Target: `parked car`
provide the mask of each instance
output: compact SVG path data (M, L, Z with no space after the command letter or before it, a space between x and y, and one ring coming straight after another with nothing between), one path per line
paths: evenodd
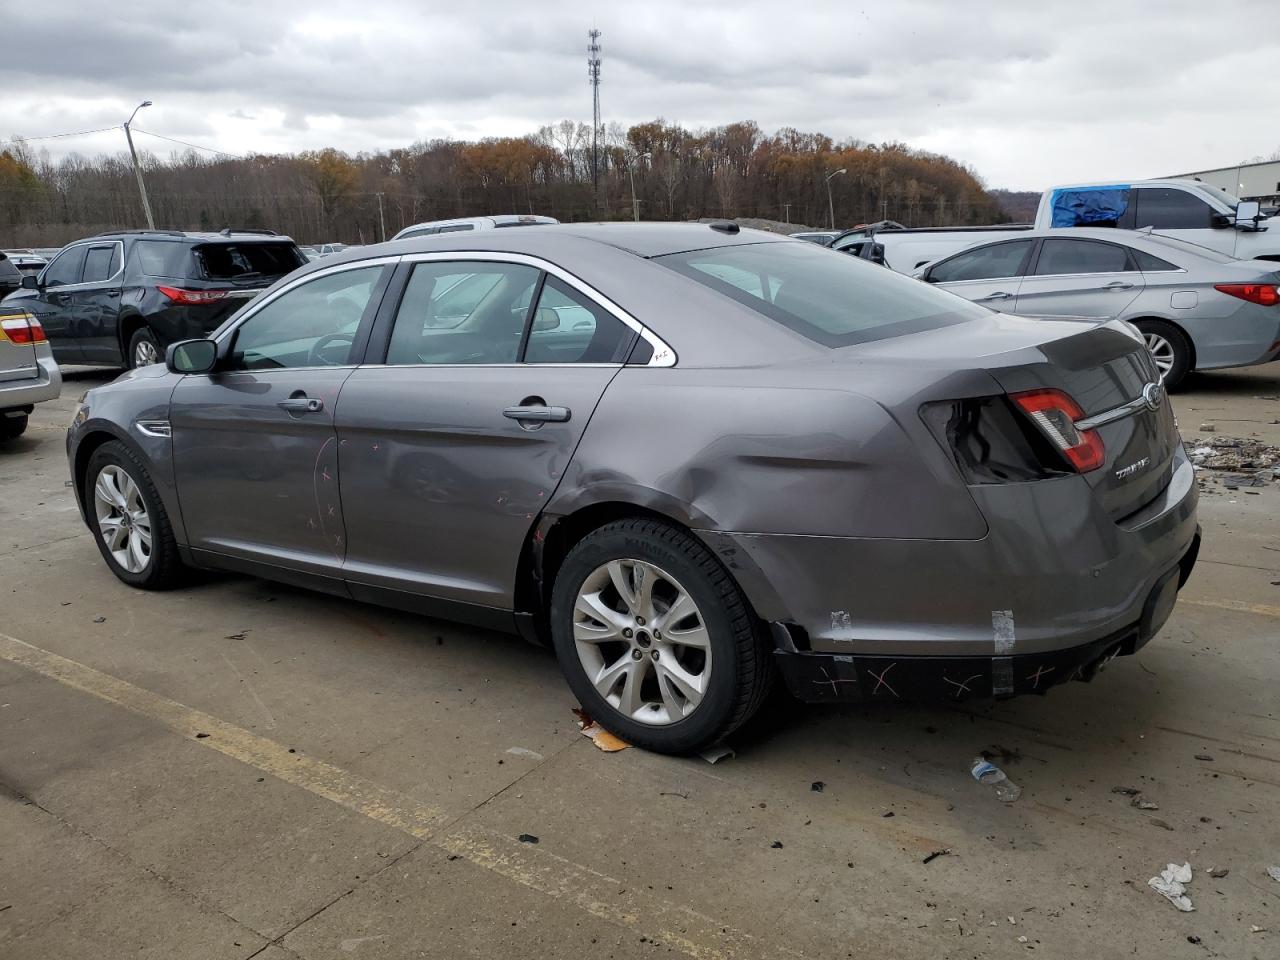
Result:
M49 262L46 258L34 254L20 253L16 254L10 253L8 257L22 275L38 275Z
M320 258L321 255L319 251L316 247L309 245L300 245L299 248L300 252L305 256L308 261L313 261Z
M433 221L416 224L405 228L397 233L392 239L397 240L447 233L529 226L552 225L560 222L554 218L544 216L522 215L511 214Z
M1222 190L1197 180L1165 179L1122 183L1110 182L1056 186L1043 192L1034 224L1009 224L992 227L935 227L875 230L876 239L885 245L887 265L900 272L911 273L935 261L976 244L1014 238L1031 230L1095 228L1144 229L1207 247L1238 259L1280 260L1280 226L1274 226L1257 202L1244 202ZM870 234L870 226L846 231L831 244L834 249L856 253L858 244Z
M1141 331L1169 390L1177 388L1190 371L1264 363L1280 358L1280 264L1267 261L1243 261L1164 235L1115 229L1035 231L1016 239L976 246L935 263L919 274L921 279L995 310L1038 318L1085 317L1126 320Z
M0 441L11 440L25 432L34 404L58 398L61 387L61 375L39 321L30 314L23 311L0 307Z
M6 253L0 251L0 299L21 287L23 274L19 269L15 261L11 259Z
M66 246L37 276L24 277L21 290L6 297L2 306L27 310L40 320L58 362L136 367L159 361L169 343L210 333L238 308L307 260L290 238L261 231L202 233L157 230L107 233Z
M77 499L108 566L126 584L155 590L179 583L186 565L237 570L383 604L550 639L570 686L589 714L627 741L661 751L690 752L728 733L759 706L776 671L802 699L1012 696L1091 674L1110 656L1133 653L1162 626L1195 559L1197 485L1149 352L1123 322L1039 321L1000 316L894 272L787 238L720 224L590 224L492 232L481 251L461 236L404 241L313 264L275 286L211 337L170 346L166 366L152 366L88 392L67 437Z
M323 244L318 247L317 252L319 257L323 257L342 252L347 249L347 245L335 242Z
M840 231L817 231L813 232L800 232L788 235L793 239L799 239L815 243L821 246L830 246L833 240L840 235Z

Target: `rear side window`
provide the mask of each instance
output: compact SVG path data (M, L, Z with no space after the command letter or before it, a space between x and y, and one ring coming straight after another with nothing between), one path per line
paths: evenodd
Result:
M189 248L185 243L148 240L139 240L133 245L131 256L136 263L139 272L147 276L165 278L185 278L189 272Z
M1181 268L1160 258L1136 249L1130 250L1140 271L1145 272L1154 272L1177 271Z
M724 246L657 257L653 260L748 307L812 341L833 348L935 329L989 316L989 311L883 267L806 243L770 242L755 244ZM750 289L724 279L732 270L757 277Z
M1208 228L1212 226L1211 216L1213 212L1208 203L1186 191L1174 188L1143 188L1134 191L1137 201L1136 224L1139 229L1150 226L1156 229L1193 229Z
M85 258L86 250L85 246L77 246L66 250L55 258L44 273L43 280L44 285L48 287L79 283Z
M629 351L634 337L634 332L616 317L556 278L548 277L544 283L528 336L524 359L528 363L602 363L621 362Z
M83 275L83 283L107 280L118 272L120 264L119 245L114 243L108 245L91 247L87 252Z
M253 280L283 276L305 263L305 259L292 243L263 242L259 243L218 243L197 245L193 250L200 274L205 280Z
M440 227L438 231L441 234L453 232L457 232L470 231L474 229L474 225L470 224L454 224Z
M1045 239L1034 272L1036 276L1123 272L1129 270L1127 248L1099 241L1070 239Z
M928 281L935 283L1011 278L1021 275L1023 263L1032 245L1031 240L1017 240L992 245L961 253L934 266L928 273Z

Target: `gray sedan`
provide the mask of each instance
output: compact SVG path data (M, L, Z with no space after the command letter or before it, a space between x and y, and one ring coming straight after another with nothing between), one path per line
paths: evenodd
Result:
M67 437L77 500L106 563L122 582L151 590L175 586L190 567L240 571L367 601L519 633L553 645L570 688L592 716L627 741L670 753L694 750L731 732L759 706L776 676L804 700L1005 697L1092 675L1108 657L1133 653L1163 625L1197 555L1196 486L1149 352L1126 324L1005 318L880 267L804 242L722 224L576 224L405 240L336 255L300 269L230 318L211 338L172 345L165 361L88 392Z
M25 432L34 404L58 398L61 388L61 375L42 326L32 314L22 310L0 306L0 441L11 440Z
M1141 231L1095 228L1029 232L1015 239L975 246L935 263L915 276L961 296L999 311L1040 318L1087 317L1125 320L1141 330L1169 389L1175 389L1190 371L1257 364L1280 358L1280 275L1274 262L1236 260L1199 245Z

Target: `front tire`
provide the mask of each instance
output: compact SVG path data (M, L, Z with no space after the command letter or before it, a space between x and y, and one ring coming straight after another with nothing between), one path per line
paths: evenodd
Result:
M592 718L625 741L658 752L684 755L716 742L747 721L767 695L774 674L769 649L743 595L727 571L703 544L675 525L656 520L636 518L609 523L585 537L569 553L556 576L552 592L551 629L557 656L568 684Z
M22 414L18 416L0 416L0 441L15 439L23 434L27 429L29 420L28 415Z
M85 495L88 518L96 544L108 566L121 581L133 587L155 590L169 589L180 582L184 572L169 519L149 473L133 451L119 441L109 441L95 450L87 466Z
M1171 391L1177 389L1192 368L1192 347L1186 335L1174 325L1158 320L1140 320L1134 324L1141 332L1161 374L1164 386Z
M130 370L140 367L162 362L163 358L158 341L153 333L149 328L144 326L133 333L128 346L127 365Z

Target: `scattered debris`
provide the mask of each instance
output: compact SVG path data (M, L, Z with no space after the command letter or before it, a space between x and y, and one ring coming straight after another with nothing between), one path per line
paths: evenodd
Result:
M943 849L930 852L921 862L926 865L941 856L946 856L951 854L951 848L945 848Z
M247 641L247 634L250 630L246 629L224 637L225 640Z
M1213 756L1206 754L1196 754L1194 758L1201 761L1207 761L1211 762L1215 759Z
M537 844L540 842L537 836L525 833L521 833L518 838L519 842L530 844Z
M1198 945L1202 942L1200 937L1195 935L1187 935L1186 940L1190 943L1194 945Z
M784 845L781 841L774 840L770 845L772 849L782 849Z
M888 811L881 814L882 818L891 818L895 816L895 813L892 811Z
M679 797L686 800L690 799L688 793L669 791L661 791L658 796L670 796Z
M545 757L538 752L525 748L517 746L509 747L505 752L508 754L525 758L536 761L542 761Z
M1112 793L1121 794L1133 797L1139 796L1142 792L1141 789L1132 787L1122 786L1114 786L1110 789Z
M819 780L811 782L811 791L820 793L824 791L825 787L825 783Z
M1216 432L1216 424L1212 422L1202 422L1199 427L1199 432Z
M1186 894L1186 885L1190 883L1192 878L1192 869L1190 863L1185 863L1180 866L1171 862L1158 876L1148 879L1148 885L1170 901L1181 912L1191 912L1195 909L1190 899Z
M713 745L701 751L700 756L709 763L714 764L726 759L734 758L735 754L734 749L722 743Z
M1025 944L1029 942L1028 937L1024 935L1017 936L1017 942L1021 944Z
M1169 831L1175 831L1175 828L1165 820L1153 817L1146 821L1153 825Z
M596 747L604 752L617 752L629 747L630 745L598 725L583 709L574 708L573 712L578 718L582 734L591 739Z
M1280 866L1270 866L1266 868L1266 872L1274 881L1280 882Z
M1160 809L1156 802L1145 799L1140 793L1132 797L1131 801L1131 805L1141 810L1147 810L1151 811Z
M1023 759L1020 751L997 744L993 744L988 748L980 752L981 757L985 760L1006 765L1013 765L1018 763Z
M997 798L1002 802L1009 803L1015 802L1021 795L1021 788L1012 782L1001 769L983 758L978 756L973 762L971 774L976 781L992 787Z
M1230 869L1226 867L1211 867L1207 872L1210 877L1217 879L1221 879L1227 877L1230 871Z
M106 616L96 616L93 621L96 624L100 624L106 622Z
M195 736L197 739L201 739L208 738L210 735L206 732L197 732Z
M1255 925L1250 925L1250 932L1255 934L1265 932L1267 932L1267 928L1261 926Z
M1280 447L1252 439L1217 436L1218 437L1197 439L1191 449L1190 456L1193 464L1199 469L1230 471L1237 474L1249 471L1252 477L1258 477L1261 481L1260 485L1266 485L1267 480L1276 478L1275 469L1280 463ZM1235 482L1239 478L1227 478Z

